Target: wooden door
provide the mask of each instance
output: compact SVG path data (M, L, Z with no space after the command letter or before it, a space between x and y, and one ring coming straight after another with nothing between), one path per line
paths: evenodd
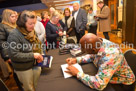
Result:
M108 0L108 5L110 9L110 13L111 23L111 27L112 29L116 29L117 27L117 0Z
M133 27L133 31L134 35L133 33L133 40L134 46L136 49L136 11L135 13L136 9L136 2L135 0L134 11L134 18Z
M136 0L124 0L123 3L124 3L123 8L123 12L124 10L123 15L123 42L132 43L133 43L135 48L136 48L136 11L135 13L136 9Z

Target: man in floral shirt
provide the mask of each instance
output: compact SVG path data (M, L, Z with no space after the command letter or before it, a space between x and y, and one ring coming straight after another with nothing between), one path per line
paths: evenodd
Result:
M74 58L70 58L66 59L66 62L70 65L67 69L70 71L66 71L74 76L75 76L85 84L91 88L99 90L103 90L107 85L108 83L117 84L121 85L119 89L123 89L120 91L134 91L135 87L135 78L134 74L129 66L126 61L122 52L119 48L118 46L117 46L113 43L107 40L103 39L103 41L99 38L93 34L89 33L82 37L80 41L81 45L81 49L85 52L89 54L81 57ZM79 72L79 70L72 66L71 65L71 64L78 63L91 63L89 62L93 62L98 69L98 71L96 75L94 76L89 75L82 72ZM118 87L117 90L115 87L116 91L118 91ZM88 47L87 45L92 45Z

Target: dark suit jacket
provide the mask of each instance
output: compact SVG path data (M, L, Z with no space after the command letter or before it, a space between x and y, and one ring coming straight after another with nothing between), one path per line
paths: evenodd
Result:
M76 23L76 27L75 27L77 32L79 33L81 29L82 30L86 30L85 29L87 22L87 15L85 10L80 8L78 14L77 13ZM74 10L72 13L72 16L74 16L75 12Z

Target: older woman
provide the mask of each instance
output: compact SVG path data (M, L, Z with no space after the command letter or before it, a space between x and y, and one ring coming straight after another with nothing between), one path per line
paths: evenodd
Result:
M64 18L62 20L63 22L66 26L67 35L69 36L68 39L69 40L72 40L70 39L74 40L75 44L77 41L75 34L75 29L74 31L75 25L75 21L73 17L72 15L71 17L71 12L69 8L65 8L64 13ZM69 42L71 41L67 41Z
M50 6L49 13L51 18L52 16L52 14L56 11L55 8L51 7Z
M58 45L58 41L60 40L56 40L60 38L58 37L63 35L63 28L61 24L59 22L60 18L60 14L56 11L52 14L50 21L47 23L46 28L46 35L47 43L47 47L50 47L52 50L54 46L56 48Z
M43 58L41 54L42 51L40 47L37 46L41 44L41 43L38 39L34 30L35 22L36 22L36 18L35 14L31 11L24 10L19 16L17 22L17 28L11 33L10 34L8 38L8 41L10 45L9 49L9 53L12 63L12 64L19 79L22 83L25 91L34 91L36 87L37 83L39 77L41 72L41 68L34 65L38 62L42 62Z

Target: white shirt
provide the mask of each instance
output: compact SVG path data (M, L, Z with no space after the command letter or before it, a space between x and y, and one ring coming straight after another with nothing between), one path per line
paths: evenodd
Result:
M77 10L74 14L74 16L75 22L76 20L79 10Z
M79 10L78 10L74 13L74 17L75 21L77 21L76 20ZM75 26L76 26L76 22L75 22Z
M88 13L87 18L87 22L88 24L92 24L96 22L96 19L95 21L94 16L96 16L96 13L94 12L91 13L93 14Z
M43 43L45 40L45 29L42 23L38 21L37 20L34 28L39 40Z

